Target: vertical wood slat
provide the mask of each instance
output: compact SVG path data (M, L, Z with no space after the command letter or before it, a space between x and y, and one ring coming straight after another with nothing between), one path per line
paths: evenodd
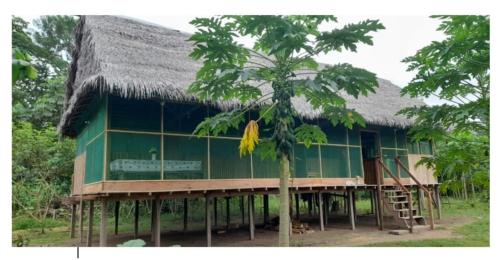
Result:
M108 221L107 212L107 201L106 199L102 199L101 202L101 210L100 229L100 235L99 246L102 247L106 247L107 245L107 219Z
M94 201L92 200L90 201L89 202L89 211L88 222L87 239L86 243L87 247L91 247L92 246L93 228L94 207Z

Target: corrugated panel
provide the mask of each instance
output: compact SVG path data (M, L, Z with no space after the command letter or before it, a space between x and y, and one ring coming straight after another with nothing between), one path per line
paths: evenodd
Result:
M139 134L125 133L109 133L108 140L109 157L108 160L108 180L157 180L161 179L161 160L160 156L161 146L161 137L157 135Z
M208 179L208 166L207 162L208 158L207 156L208 152L207 139L204 138L177 136L164 136L164 179Z
M210 157L211 161L210 164L211 166L210 179L226 179L247 178L251 178L251 165L250 156L244 156L240 158L239 153L239 140L217 139L210 139Z
M322 145L321 148L322 170L324 178L349 178L349 168L348 162L347 147L333 146L328 146Z

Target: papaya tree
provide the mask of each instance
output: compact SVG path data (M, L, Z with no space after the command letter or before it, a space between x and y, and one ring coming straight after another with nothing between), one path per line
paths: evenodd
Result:
M307 147L312 143L326 143L326 136L319 126L302 121L297 123L298 113L292 104L292 99L303 98L316 110L333 125L341 124L349 128L356 124L364 125L364 118L355 111L347 108L341 92L357 97L374 91L378 86L375 74L363 69L344 63L326 66L317 63L313 58L319 54L326 54L345 50L355 52L359 44L373 45L371 33L385 28L378 20L367 20L325 31L319 30L320 26L336 23L338 18L331 16L217 16L210 18L196 18L190 22L198 29L189 39L194 47L190 55L194 60L202 60L203 64L196 74L196 79L189 87L190 93L207 102L225 102L236 105L204 120L195 129L194 134L216 136L225 132L230 128L237 128L247 120L246 114L250 111L259 111L259 117L255 120L248 120L240 145L240 156L252 153L256 145L263 146L264 154L275 155L280 161L279 195L280 204L279 246L289 246L289 230L290 226L289 205L289 194L290 162L293 145L297 142L303 142ZM259 125L262 119L272 130L272 136L268 138L259 138ZM246 47L238 41L243 37L250 38L254 41L253 48Z

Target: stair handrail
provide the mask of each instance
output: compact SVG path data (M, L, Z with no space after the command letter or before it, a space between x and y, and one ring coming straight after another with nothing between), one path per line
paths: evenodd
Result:
M422 185L422 184L409 170L405 165L403 165L399 158L399 156L396 156L395 159L396 165L404 170L417 185L419 188L423 190L427 197L429 211L430 225L432 231L434 228L434 220L432 204L433 202L432 191L430 191Z
M376 160L377 164L376 167L382 166L382 168L398 185L406 194L406 195L408 199L408 205L410 225L409 229L410 233L413 233L413 220L414 222L413 213L413 205L412 194L401 182L390 170L383 162L380 158L381 157L377 157ZM379 173L378 169L376 172ZM379 176L377 176L378 180Z

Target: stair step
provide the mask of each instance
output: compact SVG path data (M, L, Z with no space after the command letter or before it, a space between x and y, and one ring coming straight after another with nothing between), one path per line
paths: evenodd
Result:
M389 201L390 204L406 204L409 202L405 200L406 201Z
M419 215L415 215L414 214L413 219L423 219L424 217ZM411 218L409 216L405 217L399 217L406 220L408 220Z
M405 198L408 196L404 195L397 195L393 196L386 196L389 198Z

